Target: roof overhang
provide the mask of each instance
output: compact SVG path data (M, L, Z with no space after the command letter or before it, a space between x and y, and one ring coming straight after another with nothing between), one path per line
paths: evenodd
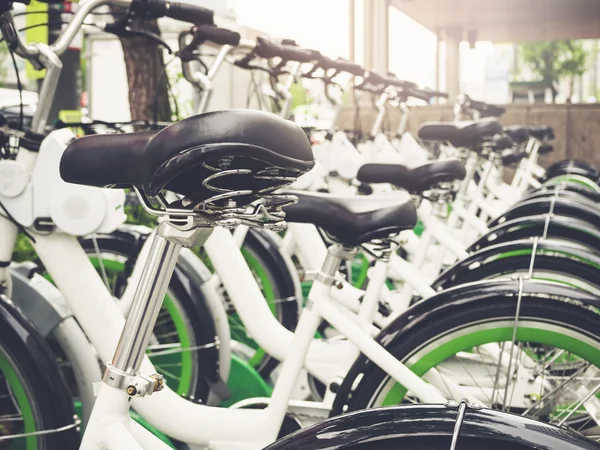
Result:
M543 41L563 39L600 38L600 0L390 0L391 4L433 32L459 34L463 40L491 41L496 42Z

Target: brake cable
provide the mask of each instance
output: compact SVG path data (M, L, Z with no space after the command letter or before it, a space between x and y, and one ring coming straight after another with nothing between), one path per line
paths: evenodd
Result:
M104 31L123 38L140 37L145 37L153 41L167 50L169 54L173 54L173 52L169 45L156 34L148 31L140 30L132 30L131 25L135 14L131 9L124 16L116 20L112 23L106 24L103 28Z

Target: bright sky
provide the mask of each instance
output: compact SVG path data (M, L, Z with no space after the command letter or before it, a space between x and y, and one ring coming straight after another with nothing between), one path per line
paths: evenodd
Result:
M228 0L230 6L235 12L239 23L265 32L274 37L295 39L299 45L316 49L327 55L334 57L349 57L349 0ZM390 8L390 22L389 26L390 42L390 68L401 78L429 85L435 83L435 35L425 28L394 8ZM356 6L357 28L360 24L360 8ZM357 40L362 32L356 29Z
M275 38L292 38L301 46L318 50L331 57L349 57L349 0L227 0L227 6L235 11L238 23L264 32ZM389 69L402 79L412 81L424 86L435 88L435 79L436 35L394 7L389 8ZM508 67L504 67L507 59L505 55L499 61L494 53L493 46L488 43L478 43L477 48L472 50L465 44L461 50L462 89L477 98L504 102L507 94L504 89L499 89L497 85L490 85L499 97L495 98L486 88L486 68L497 67L504 75L508 76ZM356 20L355 29L357 44L362 39L360 2L377 0L354 0ZM440 53L440 90L445 90L445 46L442 42ZM361 62L361 49L356 49L357 62Z
M348 0L228 0L230 7L236 12L238 23L267 33L273 37L295 39L299 45L318 50L322 53L332 57L348 57L349 51L349 31Z

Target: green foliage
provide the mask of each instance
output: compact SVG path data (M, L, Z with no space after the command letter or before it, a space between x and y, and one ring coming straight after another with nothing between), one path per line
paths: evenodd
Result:
M126 203L124 210L127 216L127 223L139 225L143 225L148 227L153 228L157 226L157 222L156 217L149 214L145 211L141 205L136 202L134 203Z
M182 71L177 69L172 70L167 70L168 81L170 88L168 93L172 113L171 118L172 121L178 121L190 116L192 113L193 107L191 99L182 99L177 86L182 82L186 83Z
M291 111L293 111L297 106L310 104L313 101L307 90L301 83L296 83L290 88L290 93L292 97Z
M533 73L542 79L537 81L543 81L551 83L555 90L557 84L564 79L572 79L583 74L587 70L588 54L585 48L582 40L565 40L561 41L537 42L519 44L519 55L522 62L531 69Z
M23 234L19 234L13 253L12 260L15 262L33 261L37 259L37 255L32 245L27 237Z

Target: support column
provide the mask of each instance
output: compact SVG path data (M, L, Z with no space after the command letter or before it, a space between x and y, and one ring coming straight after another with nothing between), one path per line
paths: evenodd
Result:
M389 35L388 31L389 17L389 0L367 1L363 0L362 4L363 20L363 38L364 66L377 72L383 74L387 73L389 65Z
M348 0L349 22L349 60L354 62L356 57L355 54L355 0Z
M449 96L449 101L454 102L460 93L460 45L462 34L461 29L445 29L445 34L447 46L446 55L446 90Z
M440 36L440 32L439 28L436 32L436 40L435 63L435 90L440 91ZM439 98L435 97L434 101L437 105L439 102Z

